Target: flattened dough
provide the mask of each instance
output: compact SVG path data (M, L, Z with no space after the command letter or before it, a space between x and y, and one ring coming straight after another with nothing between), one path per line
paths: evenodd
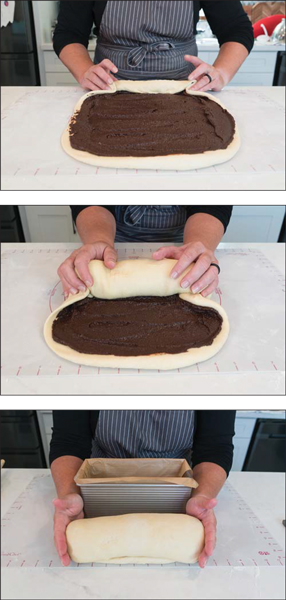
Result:
M173 267L177 261L170 259L156 261L148 259L122 261L117 263L116 267L112 270L106 268L102 261L90 261L89 268L94 280L93 286L85 292L80 292L75 296L69 296L65 302L50 315L46 321L44 328L44 335L46 343L57 355L78 364L96 367L103 367L133 369L152 369L167 370L185 367L207 360L216 354L226 342L229 331L229 324L226 312L219 304L198 294L187 293L181 294L180 281L184 274L177 280L171 279L170 274ZM181 299L199 306L213 308L221 315L223 320L221 330L210 346L202 346L198 348L191 348L186 352L175 354L168 354L168 347L165 353L151 354L147 356L124 356L85 354L54 341L52 334L53 323L62 309L90 295L105 299L122 298L138 296L170 296L178 293Z
M238 130L236 125L234 138L228 148L224 150L208 151L204 153L200 154L187 155L183 154L152 157L107 157L97 156L87 152L73 149L70 143L69 124L62 136L61 140L62 146L66 153L76 160L98 167L123 168L134 169L187 170L197 169L211 166L225 162L231 159L238 151L240 147L240 138ZM227 110L225 106L213 95L202 92L191 91L191 87L196 82L184 81L151 80L149 81L116 81L111 85L109 90L102 90L90 92L84 95L75 106L73 118L80 109L86 98L92 95L106 94L111 94L121 91L127 91L132 93L169 94L176 94L186 90L189 95L197 95L206 97L220 105L223 108Z
M185 514L151 514L131 514L83 519L74 521L69 524L66 532L68 548L68 552L73 561L79 563L88 563L92 562L99 563L122 564L161 564L175 562L188 563L196 563L204 545L204 528L200 520Z
M229 331L229 324L227 315L223 308L215 302L198 294L186 293L181 294L180 281L184 274L177 281L170 278L171 271L177 260L165 259L161 261L156 261L149 259L132 260L119 261L113 270L107 269L102 262L97 260L89 262L89 268L94 280L93 286L85 292L80 292L75 296L69 296L67 300L47 318L44 328L44 335L46 343L56 354L65 359L83 365L100 367L169 370L189 366L207 360L216 354L222 347L227 339ZM91 295L104 299L112 299L125 297L134 297L142 295L159 296L168 296L178 293L181 299L199 306L213 308L221 315L223 320L221 330L211 345L190 349L186 352L175 354L168 354L168 348L165 353L152 354L145 356L130 356L96 355L81 353L55 341L52 335L53 322L62 309Z

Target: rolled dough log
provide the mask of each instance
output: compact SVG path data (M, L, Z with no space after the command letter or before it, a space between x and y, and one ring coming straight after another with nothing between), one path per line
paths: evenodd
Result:
M115 157L97 156L90 153L74 149L71 145L70 140L69 124L62 136L61 141L62 146L65 152L73 158L79 161L98 167L123 168L136 169L185 170L197 169L207 167L225 162L231 159L238 151L240 147L240 138L237 125L235 131L234 138L228 147L224 150L209 151L199 154L184 154L150 157ZM191 88L195 81L150 80L148 81L116 81L111 85L109 90L101 90L89 92L82 97L75 107L72 119L74 119L75 115L80 109L83 103L89 96L109 93L110 94L122 91L127 91L132 93L169 94L176 94L185 90L189 95L197 95L208 98L212 101L217 103L225 109L225 107L217 98L210 94L203 92L192 91Z
M102 299L111 299L132 297L139 296L169 296L175 294L179 294L183 292L180 283L185 273L190 272L190 267L177 279L171 279L170 274L177 261L172 259L167 259L159 261L148 259L136 259L119 261L114 269L110 270L104 265L103 261L98 260L94 260L89 263L89 269L94 282L90 290L91 294L96 297Z
M161 514L131 514L75 520L68 525L66 532L68 548L68 552L73 561L79 563L91 563L89 562L124 564L128 563L137 564L159 564L175 562L190 563L196 563L204 545L204 528L200 520L185 514Z
M48 317L44 326L44 335L46 343L56 354L65 359L83 365L100 367L121 368L152 369L167 370L189 366L207 360L216 354L222 347L227 339L229 331L229 324L227 315L223 308L215 302L198 294L186 293L181 293L180 280L190 268L190 265L177 281L170 278L171 270L177 261L172 259L166 259L159 261L148 259L119 261L113 270L107 269L102 262L97 260L89 262L89 268L94 280L93 286L85 292L80 292L74 296L69 296L67 300ZM185 352L174 354L168 354L168 347L166 353L151 354L147 356L133 356L93 355L78 352L67 346L56 342L53 338L52 333L53 322L62 309L91 295L103 299L111 299L141 296L168 296L174 294L179 294L180 298L197 306L213 308L223 317L222 329L210 345L197 348L192 348Z

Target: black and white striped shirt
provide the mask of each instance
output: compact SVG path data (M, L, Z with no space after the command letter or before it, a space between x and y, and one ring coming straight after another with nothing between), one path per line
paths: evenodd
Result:
M62 456L74 456L83 460L94 455L115 457L162 456L162 453L170 458L177 456L188 456L191 450L191 461L192 467L203 462L210 462L221 466L228 474L231 468L233 456L233 444L235 412L230 410L194 411L103 411L102 421L100 415L101 411L84 411L54 410L53 415L53 430L50 448L50 463Z
M94 26L97 37L100 33L100 28L102 19L107 5L107 1L64 0L60 4L60 11L58 16L58 20L53 39L54 49L58 56L65 46L73 43L77 43L81 44L87 48L89 43L89 37ZM244 45L249 52L251 51L254 43L254 37L252 25L239 0L226 1L224 0L208 0L204 1L194 1L194 35L199 18L199 10L203 9L213 33L217 36L220 46L227 42L236 42Z
M114 215L116 222L116 242L140 242L138 241L161 243L167 242L178 243L182 243L184 227L188 218L194 214L201 213L212 215L222 223L226 232L232 213L232 206L220 206L158 205L134 205L126 206L114 205L115 206L105 205L101 207L104 208ZM79 213L89 207L85 205L80 206L71 206L72 215L75 223Z

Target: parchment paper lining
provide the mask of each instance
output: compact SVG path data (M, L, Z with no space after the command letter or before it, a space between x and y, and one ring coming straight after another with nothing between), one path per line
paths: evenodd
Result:
M192 478L192 470L186 459L158 459L154 458L118 459L96 458L94 459L86 459L81 466L74 479L77 485L96 484L108 483L111 484L128 483L137 484L170 484L179 485L190 488L197 488L199 484Z

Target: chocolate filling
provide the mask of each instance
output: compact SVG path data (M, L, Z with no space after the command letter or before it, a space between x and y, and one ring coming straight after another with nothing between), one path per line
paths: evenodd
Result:
M64 308L58 315L53 324L52 335L54 340L81 353L104 355L129 356L149 355L159 353L177 354L186 351L191 348L197 348L210 345L222 329L222 318L216 310L197 306L183 300L177 295L166 297L140 297L112 300L102 300L95 298L87 298Z
M163 156L178 154L196 154L228 148L234 137L235 122L232 116L218 104L205 97L191 96L185 93L177 94L140 94L121 92L113 94L94 95L89 97L84 101L80 110L75 116L70 126L70 140L72 148L100 156L125 157L123 156L144 157Z

